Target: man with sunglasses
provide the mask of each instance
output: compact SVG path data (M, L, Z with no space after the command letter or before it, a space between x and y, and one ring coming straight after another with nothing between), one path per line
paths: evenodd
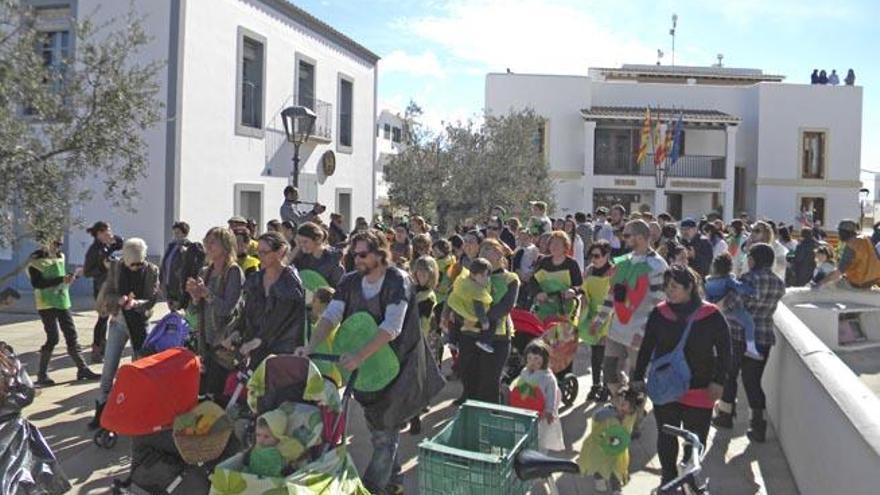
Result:
M354 255L355 271L346 274L338 284L334 297L320 319L311 340L307 345L296 350L297 355L306 356L313 352L317 345L325 340L331 330L354 313L365 312L371 315L377 324L379 331L359 352L341 355L339 365L350 371L357 369L366 359L388 343L400 363L399 373L388 386L377 392L366 393L355 390L354 396L363 407L373 449L371 460L362 478L365 485L373 494L402 493L402 481L398 450L400 429L428 405L431 398L443 388L444 382L420 329L418 306L416 305L414 285L408 274L391 264L391 257L385 237L373 231L355 233L350 242L349 249Z

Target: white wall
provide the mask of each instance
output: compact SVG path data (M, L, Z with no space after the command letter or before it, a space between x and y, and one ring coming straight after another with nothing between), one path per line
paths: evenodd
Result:
M725 156L726 150L726 131L723 129L687 129L685 132L685 155Z
M159 123L145 132L143 137L147 145L147 164L146 176L138 181L136 187L140 195L134 206L138 213L127 213L112 205L102 194L105 189L101 180L96 180L93 187L94 200L74 210L75 214L83 217L88 225L99 219L110 222L114 230L125 237L143 237L147 243L149 256L160 256L164 250L165 184L166 157L165 136L167 114L163 112ZM171 4L170 0L136 0L132 4L136 13L143 16L144 28L153 39L142 50L134 62L144 64L154 61L167 61ZM99 25L112 19L123 20L129 11L129 2L111 2L104 0L78 0L78 14L81 20L85 15ZM84 260L85 252L93 240L82 228L71 232L67 242L68 258L72 263L81 264ZM167 66L158 72L158 100L165 103L167 94ZM107 29L116 30L122 28L122 24L113 24Z
M703 193L683 192L682 195L682 218L690 217L691 218L698 219L709 212L713 211L712 198L712 193Z
M195 235L200 235L212 225L223 224L233 213L234 201L233 188L236 183L254 184L263 187L263 222L276 217L291 170L292 145L285 142L279 112L292 103L295 75L295 57L298 52L316 60L316 99L333 104L333 140L329 143L307 143L301 151L301 186L313 173L318 179L317 200L328 206L327 215L335 209L337 188L352 188L352 216L371 216L373 195L373 162L375 139L375 67L255 0L216 0L187 3L181 151L181 217L191 223ZM237 33L239 25L266 38L265 54L264 119L266 130L263 139L235 135ZM354 79L352 149L351 154L337 151L338 99L338 78L341 73ZM324 177L319 171L319 160L326 150L336 151L336 173L331 177ZM207 209L205 198L211 198Z

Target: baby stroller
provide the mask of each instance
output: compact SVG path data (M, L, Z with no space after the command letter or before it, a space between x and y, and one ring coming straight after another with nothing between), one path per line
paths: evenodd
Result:
M39 430L21 415L22 409L32 403L34 398L34 388L30 378L11 347L4 342L0 342L0 447L0 468L3 472L1 489L3 493L37 493L49 495L60 495L70 490L71 486L60 465Z
M509 385L518 377L525 364L524 357L524 351L529 342L537 338L541 338L550 346L550 369L556 376L560 389L562 402L565 407L572 406L577 396L579 388L577 377L573 372L573 361L577 352L578 344L574 327L570 321L563 317L557 316L552 316L542 321L533 313L520 309L514 308L511 313L514 329L510 356L507 362L504 379L505 383Z
M259 476L250 472L249 465L250 446L254 445L251 438L241 438L241 444L248 446L248 450L237 454L217 465L211 477L211 494L264 495L288 488L285 492L368 495L361 483L352 460L341 442L344 437L346 408L351 397L351 387L347 386L344 396L340 399L336 384L330 379L322 376L316 364L311 360L291 355L269 356L256 370L247 385L247 401L255 422L256 417L270 411L282 411L289 417L284 436L296 441L306 449L297 461L294 472L285 472L280 476ZM335 362L339 357L314 354L311 358ZM352 384L356 371L348 381ZM252 427L244 431L254 431Z
M133 436L130 475L124 480L114 480L113 493L117 494L134 485L151 494L170 494L203 493L207 490L207 474L200 467L187 465L180 456L174 442L171 428L175 417L192 409L198 402L199 370L198 358L187 349L173 348L138 360L120 367L106 405L100 417L101 429L96 434L95 440L99 445L111 438L114 444L117 435Z

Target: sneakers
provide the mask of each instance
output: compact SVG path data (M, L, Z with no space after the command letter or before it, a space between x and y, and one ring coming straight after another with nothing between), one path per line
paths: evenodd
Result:
M764 360L764 358L757 349L754 342L748 342L746 346L746 350L744 354L745 356L755 360L762 361Z
M482 341L478 341L475 345L481 350L485 352L490 354L494 354L494 349L490 343Z

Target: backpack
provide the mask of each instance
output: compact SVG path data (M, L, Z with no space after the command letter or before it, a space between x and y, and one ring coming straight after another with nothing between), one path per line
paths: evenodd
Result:
M657 405L662 405L676 401L686 394L690 388L691 372L685 357L684 348L697 315L698 310L688 318L683 334L675 348L670 352L660 356L652 355L647 376L647 393L652 402Z
M188 339L190 332L190 327L186 320L178 312L170 312L157 323L150 332L143 345L143 352L146 354L152 354L176 347L184 347Z

